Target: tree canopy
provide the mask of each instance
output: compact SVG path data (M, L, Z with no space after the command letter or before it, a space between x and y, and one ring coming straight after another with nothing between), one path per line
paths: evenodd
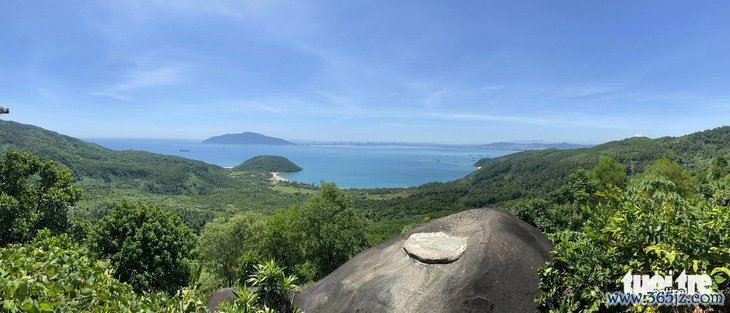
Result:
M194 258L195 237L191 230L183 223L179 217L153 206L124 202L115 207L111 214L98 221L88 242L91 249L98 257L109 259L114 269L115 277L130 284L138 291L165 291L171 294L183 287L188 285L190 274L190 260Z
M26 152L11 151L4 152L0 165L0 226L0 247L12 243L24 242L34 237L37 230L46 228L55 233L65 232L69 225L67 214L68 210L80 199L81 191L79 187L71 183L73 178L70 171L63 169L58 169L54 161L41 161L38 157Z
M590 178L597 182L599 186L606 188L611 186L623 188L626 182L627 178L625 166L606 156L601 156L597 165L589 173Z
M682 196L686 198L694 197L698 190L696 181L687 170L683 168L677 163L665 158L661 158L650 165L644 170L644 175L659 177L664 177L674 183L677 192Z
M231 286L237 283L245 282L257 261L264 259L259 255L264 251L263 240L266 226L264 215L246 212L238 214L227 220L220 218L214 220L206 224L199 237L198 252L206 270L212 273L219 283Z
M330 273L353 256L368 246L366 231L368 227L368 221L362 213L355 209L351 197L346 193L338 189L334 183L322 183L319 192L311 197L301 205L279 212L269 220L267 232L267 244L268 250L273 258L279 261L288 268L296 270L298 276L305 280L316 280Z

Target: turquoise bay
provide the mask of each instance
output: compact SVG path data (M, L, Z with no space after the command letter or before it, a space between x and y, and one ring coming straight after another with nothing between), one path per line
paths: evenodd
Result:
M335 183L342 188L376 188L417 186L424 183L449 181L460 178L475 170L473 165L477 160L487 157L496 157L513 153L513 151L450 147L406 146L306 145L275 146L269 145L231 145L203 144L197 141L188 140L148 139L85 139L89 141L113 150L143 150L151 152L179 156L225 167L233 167L254 156L261 155L279 155L287 158L303 168L301 172L280 174L285 178L304 183L317 184L322 180Z

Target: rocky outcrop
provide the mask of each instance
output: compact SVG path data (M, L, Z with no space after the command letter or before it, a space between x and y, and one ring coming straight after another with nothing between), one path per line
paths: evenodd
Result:
M368 312L530 312L537 310L533 299L538 289L539 278L535 269L549 260L552 244L539 230L503 212L489 209L476 209L455 214L428 223L359 254L326 277L303 290L293 301L305 313Z
M209 300L208 301L206 306L209 312L218 312L219 306L222 302L234 302L236 298L235 289L230 287L228 288L222 288L217 290L213 292Z

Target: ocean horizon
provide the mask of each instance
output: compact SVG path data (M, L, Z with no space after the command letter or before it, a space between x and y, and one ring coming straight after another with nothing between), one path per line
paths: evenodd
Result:
M195 140L173 139L129 139L85 138L85 140L113 150L142 150L155 153L179 156L225 167L233 167L257 155L277 155L285 157L303 168L301 172L281 173L280 176L293 181L309 184L318 184L322 181L333 182L342 188L387 188L416 186L431 182L444 182L461 178L475 170L474 163L480 159L497 157L511 154L518 151L481 149L465 147L378 145L237 145L205 144Z

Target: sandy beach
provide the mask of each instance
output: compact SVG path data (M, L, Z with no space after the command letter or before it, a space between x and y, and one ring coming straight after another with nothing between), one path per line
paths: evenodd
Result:
M272 182L276 183L281 182L291 182L291 181L279 175L279 172L271 172L272 178L271 177Z

